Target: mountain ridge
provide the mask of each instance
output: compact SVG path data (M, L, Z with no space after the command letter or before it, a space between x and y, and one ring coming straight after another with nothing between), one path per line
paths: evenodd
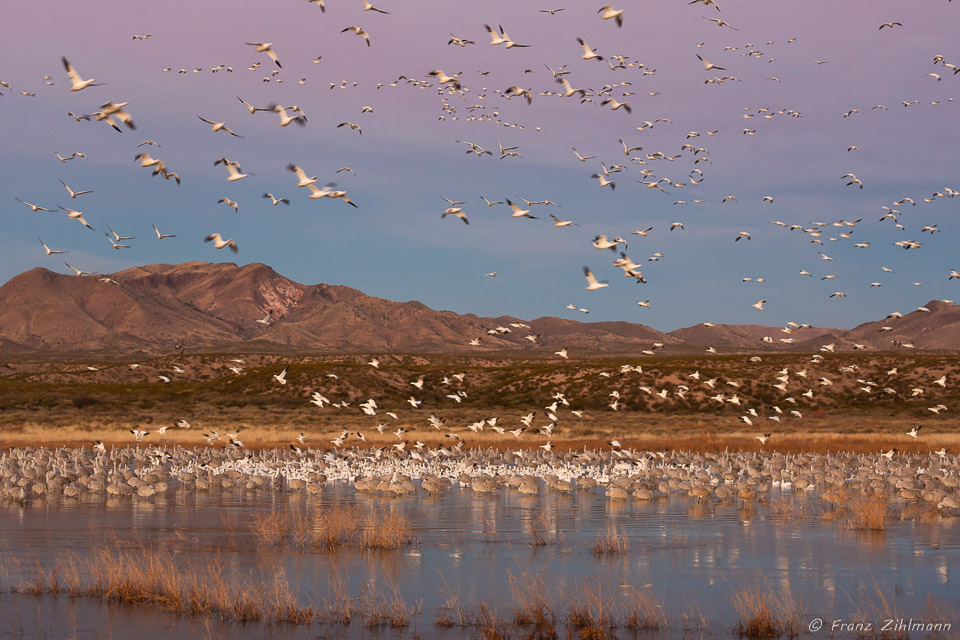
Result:
M416 300L401 302L374 297L345 285L297 283L259 262L246 265L192 261L176 264L161 263L134 267L101 277L68 276L37 267L16 276L0 287L0 354L169 350L181 347L194 350L395 351L451 352L524 351L539 355L562 349L605 352L641 352L660 342L666 350L697 353L709 347L727 351L816 351L826 342L838 350L861 348L886 350L902 348L960 350L960 306L932 300L925 308L900 317L867 322L848 330L814 327L772 327L761 325L696 325L665 333L641 324L622 321L585 322L550 316L524 321L512 316L487 317L433 309Z

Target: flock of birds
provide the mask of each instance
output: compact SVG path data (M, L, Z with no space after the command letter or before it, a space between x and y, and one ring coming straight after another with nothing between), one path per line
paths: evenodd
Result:
M593 46L579 36L570 36L570 51L581 60L559 63L544 59L542 69L524 68L511 71L522 81L503 89L476 86L489 72L473 77L467 72L450 73L440 67L375 85L378 90L407 86L439 96L440 121L487 123L504 128L504 135L527 126L504 119L510 100L533 107L547 101L565 100L622 113L625 133L595 142L597 148L588 155L573 147L569 162L595 167L591 177L601 189L613 190L625 181L642 184L641 192L658 191L675 206L704 204L706 198L692 197L710 173L714 160L706 140L719 136L755 136L772 120L804 118L804 114L792 108L744 107L741 114L745 126L738 132L720 129L679 131L677 148L652 150L642 143L649 131L675 127L672 118L662 116L640 121L633 116L641 96L637 86L658 72L633 56ZM704 85L717 85L751 81L731 74L738 66L746 74L750 65L771 65L788 56L797 38L778 42L732 44L713 53L698 42L690 55L692 67L702 67ZM845 243L864 251L876 244L861 236L865 215L809 222L769 221L785 231L795 231L815 246L820 264L833 266L830 247ZM669 224L622 232L611 240L605 234L595 233L592 247L618 255L612 264L634 283L648 283L643 270L668 259L661 250L637 260L629 256L626 237L648 238L658 233L681 234L692 225L678 219ZM263 188L262 198L274 206L297 202L283 187L294 187L309 200L332 199L359 209L346 190L313 174L310 168L289 161L286 166L296 180ZM947 186L930 193L916 193L878 204L879 222L933 236L941 231L936 224L915 224L905 208L953 199L960 191ZM587 221L553 214L561 205L549 199L529 200L513 196L494 201L480 195L487 209L502 207L511 219L537 220L548 216L557 229L574 229ZM482 34L489 36L488 47L503 47L503 64L509 64L512 49L536 49L540 43L527 28L527 38L513 39L503 24L477 25L477 41L462 34L449 36L450 51L484 46ZM254 60L246 69L257 74L269 69L261 82L275 84L277 96L286 94L281 56L285 42L245 41ZM237 96L236 113L261 118L273 115L279 127L308 127L307 109L286 99L257 105ZM39 205L31 194L17 194L15 199L34 212L61 213L92 231L96 220L77 207L93 198L91 189L76 189L60 179L72 207ZM132 105L124 101L107 100L89 113L68 113L77 123L102 122L115 132L135 130ZM103 95L119 89L88 76L92 71L66 57L61 59L69 96ZM467 156L517 162L525 157L522 143L493 143L451 139L451 147L462 145ZM162 145L149 138L137 144L134 161L154 175L180 184L182 176L159 157ZM249 141L230 113L194 114L211 135ZM626 9L604 6L590 12L615 32L641 20ZM243 168L240 157L219 156L212 164L225 167L227 184L257 179L256 174ZM441 219L451 217L470 225L469 198L439 194L449 205L438 212ZM707 20L731 37L739 28L727 21L716 1L695 0L717 15L691 15L692 20ZM958 73L960 63L932 51L928 63L941 73L925 73L936 82ZM239 250L238 239L212 229L202 238L216 249ZM879 118L888 107L878 104L849 108L839 118ZM108 226L104 248L131 250L134 235L121 235ZM779 196L726 193L718 202L728 208L751 196L771 207ZM171 74L231 73L241 68L222 64L209 68L162 68ZM373 51L377 30L354 25L342 27L341 34L358 36ZM551 21L550 28L563 23L565 7L532 11L538 19ZM868 160L856 159L865 140L842 146L852 168L870 165ZM364 0L361 15L376 16L386 29L393 14ZM586 292L595 292L610 286L585 265ZM839 175L839 185L864 190L866 181L852 171ZM911 29L899 21L880 23L877 38ZM331 128L364 137L364 125L345 119ZM69 155L55 154L59 168L77 160L88 161L93 154L77 151ZM248 206L230 193L216 201L237 213ZM798 275L832 283L842 275L835 273L816 274L803 267ZM914 237L892 243L904 250L920 250L925 244ZM757 231L740 230L731 234L731 242L751 242ZM160 39L148 34L134 34L135 46L152 46ZM46 257L68 253L68 249L52 247L38 238ZM356 106L361 118L374 118L378 109L366 104ZM355 89L360 81L330 82L329 89ZM162 233L155 223L152 227L158 241L176 238L178 233ZM811 75L831 60L808 60ZM40 99L39 93L13 87L25 99ZM591 86L599 68L611 82ZM653 110L658 92L650 91L644 109ZM849 290L833 290L826 295L833 299L847 298ZM94 275L92 271L66 264L78 276ZM920 105L919 99L903 99L901 109ZM765 283L763 276L747 276L742 283ZM932 101L931 107L945 107L953 98ZM945 279L960 279L960 271L951 268ZM637 301L639 308L654 308L650 299ZM56 76L44 75L45 85L57 85ZM781 78L769 75L762 82L781 83ZM763 311L766 298L751 306ZM358 173L344 166L335 173ZM584 73L590 73L590 84L579 79ZM587 311L580 303L566 308ZM869 287L882 287L879 277ZM323 2L309 0L325 11Z
M572 100L584 105L619 112L627 125L615 144L596 141L598 152L584 153L573 148L568 162L595 167L590 177L602 189L612 191L625 180L644 185L642 191L655 191L670 197L673 206L700 205L706 200L689 196L676 200L675 192L692 193L708 178L713 162L706 140L732 133L719 129L689 130L678 135L683 141L676 149L646 150L637 134L675 126L668 116L635 121L633 113L639 99L635 85L658 73L633 56L607 51L578 36L571 38L571 50L579 54L580 62L542 63L547 71L528 69L516 70L523 81L504 89L475 88L474 81L482 81L488 72L481 72L476 78L463 72L449 73L439 67L425 72L423 79L404 75L389 83L377 83L376 90L407 87L437 95L440 101L439 121L495 124L508 135L527 126L504 119L507 102L515 101L530 108L549 100ZM661 229L656 225L623 232L613 237L599 233L593 235L592 248L617 256L612 263L629 281L644 285L649 281L643 270L668 259L660 250L639 261L628 256L628 237L636 236L638 242L660 233L683 235L690 225L678 219ZM870 248L872 243L853 235L862 229L862 215L804 223L769 222L788 233L796 231L817 249L818 262L833 266L832 247L847 242L860 251ZM702 66L705 86L744 81L728 73L735 66L776 63L776 58L756 44L728 46L714 55L699 44L691 54L692 64ZM745 407L739 420L752 427L761 420L802 419L801 402L814 398L813 386L829 386L833 382L825 375L817 376L817 383L801 393L787 393L787 385L797 381L805 385L806 370L783 371L774 386L782 391L784 406ZM494 201L481 195L486 210L500 208L513 220L535 221L548 216L554 229L575 229L586 223L575 216L555 216L562 206L551 199L534 200L513 196ZM538 433L547 439L538 449L550 456L552 430L559 424L562 407L569 404L561 391L556 393L551 404L543 409L547 422L535 429L531 412L512 430L494 417L464 427L475 434L487 427L508 438L508 433L517 439L526 431ZM71 205L42 206L28 193L13 196L33 213L61 213L89 231L97 230L79 206L96 198L93 190L59 178L64 197ZM736 381L700 380L698 372L690 372L685 382L657 390L641 383L638 392L666 401L671 395L682 399L694 384L711 389L710 398L720 405L741 405ZM346 190L313 174L313 170L289 161L285 166L293 178L286 185L305 195L301 200L336 200L359 209ZM904 232L912 222L904 210L955 198L960 192L947 186L934 192L904 196L892 202L879 204L879 224L887 223ZM105 123L104 135L137 130L130 103L113 99L102 102L97 110L67 114L80 126L84 123ZM287 100L256 104L237 96L236 111L255 118L275 117L276 127L308 127L307 110L299 104L286 104ZM508 163L522 161L525 150L521 143L503 143L497 136L492 144L452 138L449 144L477 162L497 158ZM275 85L279 96L283 85L282 42L251 41L245 43L256 60L246 69L259 73L263 63L271 70L262 80ZM134 163L167 181L180 185L189 175L182 176L160 158L162 145L149 138L135 145ZM755 136L771 120L804 118L804 114L791 108L745 107L741 114L745 124L739 136ZM104 95L104 84L89 76L90 71L63 56L61 62L68 84L66 95ZM249 141L230 114L196 113L192 126L208 128L206 135ZM430 450L421 442L407 443L403 426L394 431L380 422L376 431L396 434L398 442L375 451L380 455L403 456L425 464ZM488 45L506 50L537 48L537 38L515 40L502 24L482 26L489 39ZM223 166L227 185L258 178L254 172L244 169L240 158L224 154L212 161L213 166ZM469 226L468 200L448 197L449 193L437 194L449 206L439 212L439 219L454 218ZM628 11L604 5L595 12L595 17L617 31L632 21ZM923 395L924 389L897 390L889 381L858 380L864 393ZM930 55L930 63L942 73L927 73L936 83L960 71L958 64L938 53ZM581 81L582 64L622 79L594 88ZM123 235L107 225L105 247L119 251L133 248L134 235ZM262 197L270 206L289 205L295 200L278 184L265 188ZM227 234L212 230L202 238L218 250L226 248L238 253L239 243ZM694 0L719 12L717 16L698 16L730 34L739 28L723 19L720 7L712 0ZM879 103L869 108L854 107L839 115L843 118L881 117L888 107ZM373 50L376 31L350 24L340 32L357 37ZM456 441L456 446L440 449L439 457L462 455L466 434L448 429L446 435ZM582 268L587 293L610 287L588 266ZM359 407L368 417L383 414L398 420L397 408L386 412L372 397ZM365 139L363 124L345 119L330 128ZM69 156L55 152L58 167L90 160L91 152L73 151ZM840 175L838 186L868 189L869 185L853 171ZM212 443L226 438L230 448L243 448L239 433L208 433L206 439ZM444 398L459 405L466 393L449 377L441 383L450 387ZM480 45L466 36L450 34L448 45L452 51ZM350 406L348 401L331 402L318 390L310 400L319 407L334 406L344 409ZM331 443L338 448L355 439L365 443L367 434L345 432ZM611 389L609 408L615 412L628 404L619 389ZM239 214L243 204L230 193L216 201ZM905 251L923 249L924 243L913 238L892 243ZM755 233L743 229L731 235L730 242L750 244ZM717 203L731 208L748 195L725 193ZM66 255L69 249L52 247L37 237L46 257ZM786 57L797 37L781 43L766 42ZM558 20L565 8L538 10L544 20ZM156 224L150 224L158 242L177 238L178 234L162 232ZM265 318L256 320L265 327L275 320L278 309L264 307ZM373 118L377 109L365 103L356 107L362 118ZM328 85L330 90L350 90L360 83L345 81ZM900 21L881 23L879 31L908 29ZM362 11L386 16L391 13L364 1ZM939 234L938 224L916 224L921 233ZM859 155L861 144L848 144L843 153L852 159ZM609 455L629 458L614 439ZM209 69L210 73L234 73L234 66L222 65ZM288 368L273 376L278 385L287 385ZM778 196L763 194L755 199L772 207ZM830 284L842 277L837 273L824 273L819 279ZM431 415L429 426L438 430L445 429L443 420ZM13 87L25 99L38 99L38 93ZM65 263L78 276L97 275L90 271ZM762 284L767 280L761 276L742 277L744 283ZM421 410L422 400L410 395L411 412ZM141 429L131 430L138 444L150 434ZM135 34L133 38L143 47L153 34ZM810 74L830 60L810 60ZM589 308L570 303L565 308L589 314ZM960 272L953 268L944 276L946 280L960 279ZM901 110L917 106L919 100L904 99ZM782 330L787 334L806 325L790 323ZM502 335L512 329L500 327L490 329L491 335ZM929 106L940 107L953 102L953 98L935 101ZM639 308L651 308L654 304L650 299L637 301ZM771 436L763 428L758 439L763 446ZM805 268L798 270L799 277L819 277ZM828 298L846 298L847 292L836 289ZM762 312L768 300L761 299L751 306ZM539 91L531 86L542 78L548 86ZM418 391L423 389L424 379L410 381ZM948 409L943 404L929 408L934 414ZM56 85L55 76L44 76L45 85ZM111 277L103 276L104 283L124 286ZM781 78L769 75L764 82L781 83ZM335 173L358 173L346 165ZM159 381L169 383L172 375L158 374ZM525 338L536 344L540 336L530 333ZM500 270L487 272L483 277L497 278ZM944 376L933 381L942 388L947 383ZM561 358L568 358L566 348L554 353ZM200 75L208 70L197 66L191 73ZM816 355L812 364L822 364L823 355ZM794 338L787 336L778 340L789 345ZM478 346L482 337L470 339L470 345ZM164 67L162 72L175 74L175 67ZM508 453L522 459L523 449ZM240 363L235 363L234 374L242 374ZM833 352L833 345L824 345L822 352ZM918 438L919 426L908 434ZM324 10L322 0L310 0ZM10 88L12 83L2 80L2 88ZM883 273L893 273L889 267L880 266ZM883 282L870 282L870 287L881 287ZM520 324L513 326L518 331L529 326ZM375 359L368 364L376 368L380 363ZM183 67L175 75L190 73ZM301 78L297 84L307 84L307 78ZM184 419L178 427L190 427ZM732 58L735 51L743 61ZM611 156L600 160L600 153ZM312 61L321 64L322 56Z
M436 452L420 457L406 452L351 449L345 452L312 450L302 454L281 449L242 452L232 449L166 447L126 448L13 449L0 453L0 504L22 504L52 496L95 501L130 496L147 500L174 490L205 492L229 491L288 490L320 495L329 482L349 482L358 491L395 495L423 493L435 494L467 487L475 494L499 493L505 488L530 496L546 491L602 490L609 500L632 500L636 506L664 496L685 495L698 500L735 500L751 503L764 500L772 491L814 492L824 502L842 506L855 496L882 496L930 506L942 515L960 516L960 458L940 453L907 455L797 454L742 452L735 453L645 452L622 449L617 456L613 451L519 452L479 449Z
M483 416L469 421L460 415L445 417L445 411L458 408L471 397L471 381L467 372L420 375L407 381L409 394L389 388L396 385L391 356L374 357L360 364L378 380L384 394L361 401L351 384L349 370L325 373L319 380L314 374L291 372L289 364L270 376L268 392L293 393L323 412L337 411L335 422L369 422L369 427L346 429L328 440L307 442L308 436L302 432L288 447L300 456L311 446L347 451L354 447L372 447L377 456L394 453L422 462L432 455L444 456L493 442L521 459L528 451L552 452L554 437L567 437L586 421L599 419L596 410L603 411L605 419L615 418L616 412L638 410L657 412L692 401L707 404L709 414L734 414L745 429L761 431L756 437L762 451L779 427L796 428L809 413L835 401L834 388L848 389L853 396L873 400L893 400L937 416L951 411L937 396L954 388L953 370L913 374L900 367L868 369L855 363L840 364L830 358L831 345L827 345L805 365L784 366L773 379L752 379L730 375L707 376L693 367L662 376L654 361L621 364L616 369L584 370L540 390L547 404L521 415L508 411L495 416L489 408L476 411ZM192 430L197 421L188 416L150 432L137 426L129 430L139 446L146 439L162 444L169 429ZM239 427L227 432L210 429L201 434L207 446L240 449L245 447ZM245 358L235 357L222 364L233 377L263 377L272 367L248 367ZM170 384L176 375L188 380L192 372L175 363L153 373L161 384ZM629 442L631 433L613 430L614 438L607 443L613 456L623 458L625 449L619 439ZM585 391L606 396L605 405L586 411L579 395ZM902 435L918 441L923 425L916 424ZM553 353L560 360L570 359L567 348ZM367 387L370 381L366 373L353 374ZM761 355L744 356L751 365L762 361ZM655 342L645 353L653 354L664 345ZM127 366L133 371L145 366L135 362ZM105 452L105 444L98 440L94 446ZM517 323L510 325L520 330L528 325ZM270 323L270 313L258 322ZM427 443L439 440L442 444L432 447ZM891 456L899 451L891 448L885 455ZM948 455L945 446L937 455ZM511 331L507 326L495 330Z

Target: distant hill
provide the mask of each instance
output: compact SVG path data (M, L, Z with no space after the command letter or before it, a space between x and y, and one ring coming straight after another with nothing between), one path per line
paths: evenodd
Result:
M231 263L188 262L180 264L155 264L124 270L106 278L65 276L39 267L19 275L0 287L0 352L6 355L94 352L103 353L154 352L175 349L277 352L400 351L476 353L519 350L548 354L563 347L592 352L641 352L660 342L668 351L701 351L710 346L722 351L775 351L818 350L823 343L834 343L837 350L853 349L855 344L886 350L913 345L916 349L954 350L960 349L960 307L934 300L925 306L930 310L861 325L853 329L793 328L787 334L782 328L757 325L696 325L666 334L641 324L625 322L582 322L548 316L525 322L507 315L495 318L434 310L417 301L399 302L369 296L351 287L322 284L306 285L289 280L263 263L239 267Z

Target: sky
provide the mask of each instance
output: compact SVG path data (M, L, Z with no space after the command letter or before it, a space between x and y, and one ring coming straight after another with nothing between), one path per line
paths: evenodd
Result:
M960 5L944 0L798 3L719 0L719 6L663 0L623 4L623 26L600 18L601 3L378 1L366 12L362 0L327 0L325 11L305 0L120 3L93 0L83 3L17 3L5 13L8 26L0 47L0 188L0 283L36 266L71 274L67 265L104 274L143 264L191 261L264 263L297 282L348 285L371 295L465 313L638 322L665 331L705 322L777 325L791 321L845 329L937 299L960 299L957 248L957 122L960 44L952 31ZM621 236L647 283L638 283L612 264L618 254L592 246L596 235ZM323 185L334 181L358 207L331 198L311 199L286 166L293 162ZM126 102L136 130L70 117L94 113L106 102ZM305 125L280 127L276 112L249 113L238 98L260 107L298 105L308 117ZM154 175L133 159L144 150L181 177L181 185ZM513 218L505 204L489 207L480 197L495 201L551 200L559 205L522 205L538 219ZM95 85L73 92L61 57ZM237 255L202 241L214 231L237 242ZM562 73L585 96L561 97L553 74ZM505 31L519 46L491 45L485 24ZM221 156L239 164L248 177L229 183ZM282 68L246 42L272 42ZM460 90L427 75L433 69L459 75ZM618 164L613 190L590 176ZM441 214L450 206L443 198L458 201L470 224ZM110 229L135 238L116 250L104 236ZM586 292L585 266L610 286ZM61 206L82 211L94 232L67 217ZM199 117L225 124L242 138L211 130ZM513 85L531 90L532 101L503 95ZM579 37L605 59L584 60ZM600 104L608 97L630 104L631 112ZM370 45L348 30L358 25L369 33ZM67 254L47 256L38 238ZM72 199L60 182L89 193ZM448 44L452 35L475 42L464 47ZM33 212L16 199L57 210ZM463 141L494 152L477 157ZM554 227L550 214L580 226ZM291 201L274 207L265 192ZM501 158L500 144L521 155ZM176 238L157 239L151 225ZM725 70L707 70L697 55ZM60 162L77 150L86 156ZM923 245L904 250L900 240Z

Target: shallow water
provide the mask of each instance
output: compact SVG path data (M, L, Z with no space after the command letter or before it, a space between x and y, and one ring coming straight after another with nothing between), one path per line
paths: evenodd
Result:
M151 499L85 497L77 500L51 496L20 506L10 503L0 507L0 562L4 593L0 597L0 636L102 638L127 636L134 627L138 638L245 638L282 637L478 637L476 629L442 629L434 625L442 602L454 592L468 608L487 602L504 619L512 618L511 580L527 574L542 576L561 621L570 602L582 602L581 587L597 588L610 603L625 598L627 588L647 586L662 604L668 627L650 637L731 636L739 619L730 602L734 591L757 586L791 594L805 609L799 624L803 630L814 618L851 620L858 611L878 624L884 616L874 609L880 592L889 598L898 617L928 620L930 603L960 603L960 527L957 519L888 521L884 532L864 534L812 515L783 521L768 506L771 501L794 501L793 513L819 513L823 505L817 497L774 489L766 502L750 505L737 500L700 502L680 494L649 501L610 502L599 489L527 496L505 489L488 496L457 488L437 496L418 494L394 497L358 493L345 483L332 483L322 496L267 490L229 490L207 494L175 489ZM262 580L287 579L302 603L317 607L330 592L330 575L342 576L354 597L365 592L387 597L395 591L409 604L422 599L421 610L404 629L370 629L361 624L270 627L260 623L230 623L172 614L155 607L108 604L95 599L11 594L9 588L34 579L37 565L51 570L65 553L84 555L97 548L135 547L168 548L182 564L218 556L228 571ZM412 521L414 542L400 550L370 551L344 547L335 552L298 550L259 544L248 527L255 513L273 510L310 513L334 503L357 505L364 513L398 511ZM591 547L610 525L622 530L628 540L628 552L597 557ZM528 528L532 520L552 543L534 547ZM950 622L957 631L940 637L957 637L960 627L955 611L941 612L935 621ZM633 637L623 628L612 630L619 637ZM910 507L893 502L895 515ZM561 638L569 631L559 623Z

